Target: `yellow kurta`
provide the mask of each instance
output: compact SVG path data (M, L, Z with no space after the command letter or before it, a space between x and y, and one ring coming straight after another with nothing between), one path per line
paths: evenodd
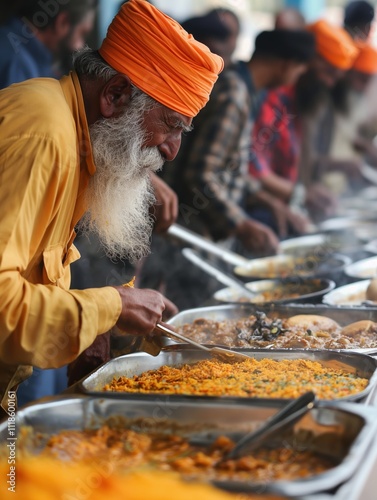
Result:
M81 88L76 73L59 81L48 79L33 79L10 87L0 92L0 370L0 396L5 410L7 392L32 373L31 365L43 368L56 368L72 361L100 335L113 327L121 312L121 300L118 292L110 287L82 290L68 290L70 282L69 264L80 256L72 243L75 235L74 227L85 211L83 194L90 177L95 173Z

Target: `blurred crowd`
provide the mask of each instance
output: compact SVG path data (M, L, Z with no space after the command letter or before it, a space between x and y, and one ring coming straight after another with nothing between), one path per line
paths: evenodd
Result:
M113 263L99 253L95 237L78 239L82 260L72 266L72 289L124 283L136 273L138 286L158 289L181 309L204 305L219 286L186 260L180 252L184 244L167 236L166 229L173 221L198 234L247 257L270 255L278 250L279 240L307 233L316 223L336 214L338 198L358 191L369 184L364 171L377 168L377 51L369 42L374 19L374 7L366 1L352 1L345 8L343 26L334 26L322 18L309 25L299 11L289 8L277 13L274 29L258 33L250 60L238 61L233 58L242 20L231 10L218 8L183 22L184 29L223 58L225 66L216 83L208 103L193 121L193 130L183 137L181 149L173 162L168 163L155 181L163 217L153 236L151 254L136 266L127 262ZM66 1L54 12L54 2L16 0L0 27L0 88L34 77L46 76L56 78L71 70L71 52L82 48L94 27L97 5L96 0ZM31 379L26 390L27 398L35 398L41 394L31 395ZM41 388L41 373L36 372L37 384ZM33 34L28 28L28 21L33 21ZM22 405L22 390L22 385L18 394ZM59 392L60 386L51 391Z
M216 84L207 105L194 120L192 132L183 138L181 149L172 164L168 164L161 175L177 194L179 202L179 224L247 257L263 256L275 253L281 239L300 235L312 230L318 222L335 215L339 198L358 191L369 184L364 169L376 168L377 100L377 52L369 41L374 18L374 7L366 1L352 1L345 7L343 26L335 26L322 18L309 25L299 11L288 8L276 14L274 30L260 32L256 37L254 51L249 61L236 61L233 57L241 21L231 10L214 9L202 16L185 20L183 27L225 60L225 67ZM183 258L181 252L182 243L156 235L152 242L152 254L143 265L139 278L141 285L159 288L182 309L203 305L219 286Z

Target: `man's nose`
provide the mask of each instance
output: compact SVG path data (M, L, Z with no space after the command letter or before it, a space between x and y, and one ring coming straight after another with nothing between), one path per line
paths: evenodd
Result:
M174 160L174 159L178 153L181 143L181 134L177 135L171 136L167 139L161 144L159 146L159 150L161 154L166 161L170 161Z

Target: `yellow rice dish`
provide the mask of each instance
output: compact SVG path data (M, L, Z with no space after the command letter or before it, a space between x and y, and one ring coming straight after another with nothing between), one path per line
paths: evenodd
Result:
M150 370L130 378L122 376L114 378L111 383L106 385L102 390L133 393L150 393L213 396L228 396L266 398L295 398L311 389L319 399L331 399L345 397L362 392L368 384L368 380L340 369L333 369L323 366L320 362L300 359L279 361L268 359L256 360L251 358L244 361L230 364L215 360L206 360L176 367L170 366L163 366L155 370Z

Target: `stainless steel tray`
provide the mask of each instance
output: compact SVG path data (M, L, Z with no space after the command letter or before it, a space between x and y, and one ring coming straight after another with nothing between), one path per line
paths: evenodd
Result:
M234 439L238 439L246 432L257 427L281 407L277 402L256 403L246 406L217 404L177 402L172 404L143 401L124 401L108 398L98 398L82 397L67 398L57 397L45 403L31 405L18 411L16 418L16 427L19 431L24 426L30 427L38 439L34 442L28 439L25 445L28 451L38 453L48 437L64 429L73 429L96 428L103 424L108 418L120 416L124 419L124 424L129 425L141 418L147 419L149 429L152 424L156 429L170 432L169 428L184 434L192 439L208 440L208 444L219 435L224 433ZM299 496L315 494L333 489L346 481L366 460L366 452L377 430L377 410L370 407L348 403L333 403L328 402L317 404L308 415L295 424L295 431L308 430L312 432L305 443L307 449L320 451L324 454L339 460L339 464L327 472L303 479L292 481L279 481L262 485L255 483L228 481L216 482L217 485L232 491L247 492L256 491L291 496ZM4 444L8 435L7 421L0 425L0 438ZM273 446L286 445L282 437L270 444ZM19 454L24 445L20 434L17 443Z
M184 364L191 364L204 359L208 359L209 355L204 351L180 343L175 346L169 346L156 357L151 356L145 353L135 353L122 356L113 359L103 365L83 379L79 385L83 392L93 395L107 395L122 399L145 399L166 398L170 401L181 400L201 400L217 402L224 401L246 404L250 401L264 401L264 398L254 398L225 396L221 397L186 395L165 395L156 393L144 394L102 391L102 388L116 377L122 376L131 377L138 375L148 370L156 369L164 365L177 366ZM368 386L362 392L343 398L339 398L335 400L357 401L366 397L377 382L377 360L363 354L321 350L289 349L242 349L243 352L258 360L265 358L276 360L289 359L303 359L317 361L326 367L342 369L348 372L355 373L369 380Z
M267 314L274 314L283 319L295 315L307 314L325 316L330 318L337 322L342 326L362 320L369 320L377 322L377 307L372 308L370 307L359 308L351 307L337 307L322 305L300 304L274 304L268 305L238 304L222 305L185 310L179 313L169 320L168 323L175 327L179 327L187 323L191 323L197 319L202 318L217 321L221 321L229 319L241 319L253 314L257 311L262 311ZM367 354L377 354L377 348L362 348L358 349L340 349L336 351L349 352L355 352Z

